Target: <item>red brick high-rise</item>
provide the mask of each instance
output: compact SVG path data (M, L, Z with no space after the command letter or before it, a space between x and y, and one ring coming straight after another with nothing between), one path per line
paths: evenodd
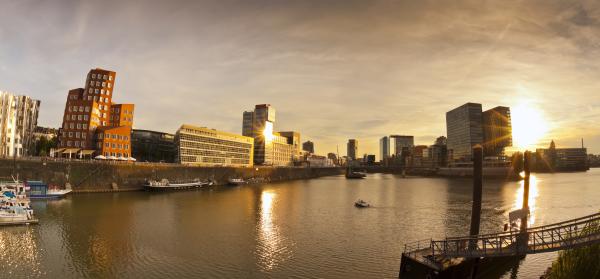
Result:
M59 146L62 153L81 155L101 155L127 158L131 156L130 140L133 123L134 104L114 104L112 101L116 72L96 68L91 70L87 76L85 88L73 89L69 91L65 108L61 133L59 139ZM112 145L113 138L120 143ZM106 134L110 135L107 140Z

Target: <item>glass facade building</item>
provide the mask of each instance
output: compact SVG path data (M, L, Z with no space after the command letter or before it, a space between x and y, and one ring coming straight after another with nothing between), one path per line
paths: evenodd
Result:
M512 130L510 108L501 106L483 112L482 117L483 121L484 149L484 156L504 156L504 151L506 147L512 146Z
M446 113L447 139L447 148L452 151L452 161L472 161L472 149L475 145L479 145L483 143L482 114L482 105L475 103L467 103Z

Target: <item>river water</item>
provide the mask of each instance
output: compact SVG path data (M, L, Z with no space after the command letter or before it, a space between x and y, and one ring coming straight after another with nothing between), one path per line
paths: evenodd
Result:
M363 180L346 180L343 176L251 186L185 192L159 193L138 192L106 194L78 194L59 201L37 201L32 204L41 224L28 227L0 227L0 277L23 278L47 277L56 278L351 278L397 278L401 253L406 243L422 239L468 234L470 220L471 180L415 177L402 178L394 175L373 174ZM600 168L584 173L537 174L532 182L530 198L532 213L530 221L534 226L546 224L594 213L600 209ZM483 196L482 232L499 232L507 221L508 212L521 206L522 182L485 181ZM530 256L500 278L538 278L558 254L549 253ZM359 198L369 201L375 207L357 210L352 203Z

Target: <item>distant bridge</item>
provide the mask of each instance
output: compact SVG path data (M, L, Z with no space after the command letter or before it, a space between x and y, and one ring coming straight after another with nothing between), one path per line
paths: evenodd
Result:
M404 255L427 265L439 269L443 260L454 258L474 258L515 256L548 252L569 249L592 244L600 243L600 213L562 222L538 227L529 228L526 232L514 231L483 235L447 238L443 240L425 240L405 245Z

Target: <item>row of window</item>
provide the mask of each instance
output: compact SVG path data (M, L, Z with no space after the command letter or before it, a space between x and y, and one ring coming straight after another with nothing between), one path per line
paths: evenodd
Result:
M220 145L235 147L244 148L248 149L252 148L252 144L249 143L226 140L209 137L185 134L179 134L180 140L184 140L196 142L207 143L213 144Z
M112 76L104 74L105 75L99 74L93 74L91 75L92 79L96 79L96 78L100 80L107 80L112 81Z
M114 109L113 107L113 112L119 113L120 112L120 108L119 107L115 107ZM133 111L130 111L126 109L122 111L125 113L123 114L133 114Z
M88 126L86 123L66 123L65 121L63 129L67 129L68 128L72 130L75 129L82 129L87 130Z
M99 89L89 88L88 90L88 94L94 94L98 95L98 94L102 95L107 94L105 95L110 95L111 93L111 91L107 89Z
M69 112L88 112L90 111L90 107L88 106L69 106L68 109Z
M125 141L129 140L129 136L116 134L104 133L105 134L100 133L99 135L98 133L98 139L106 139L121 140Z
M128 150L129 148L129 144L112 143L106 142L104 145L105 148L120 149L124 149ZM102 147L102 143L98 143L98 148L100 148Z
M127 158L129 157L129 153L125 153L109 152L104 152L104 156L106 157L111 156L119 158L117 157L123 157Z
M249 159L251 154L247 153L231 153L218 151L204 150L181 148L181 154L184 155L191 155L204 156L211 157L228 158Z
M74 120L83 121L81 120L85 121L89 120L89 115L85 114L87 115L75 114L71 114L70 117L71 115L70 120L67 114L67 120L76 121Z
M78 147L85 148L86 146L86 142L84 141L67 141L66 146L67 147Z
M181 163L194 163L198 162L199 163L216 164L220 164L225 165L229 160L229 164L240 165L247 165L251 163L248 159L229 159L227 160L223 158L205 157L201 157L191 156L182 155L180 158Z
M206 144L207 143L198 142L184 141L180 141L179 144L180 147L199 149L206 150L214 150L223 152L242 153L250 153L252 149L248 148L241 148L222 145Z

